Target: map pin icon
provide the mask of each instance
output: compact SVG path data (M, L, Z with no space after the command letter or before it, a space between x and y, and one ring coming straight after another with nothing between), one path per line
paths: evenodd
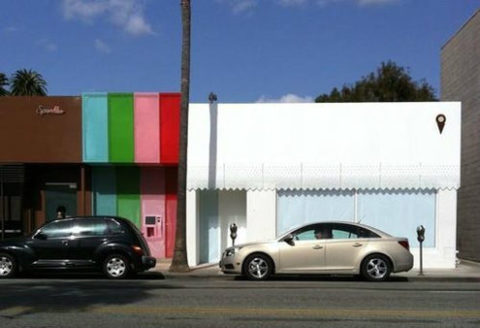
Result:
M439 129L440 134L441 134L444 128L446 122L446 118L444 114L438 114L436 118L437 125Z

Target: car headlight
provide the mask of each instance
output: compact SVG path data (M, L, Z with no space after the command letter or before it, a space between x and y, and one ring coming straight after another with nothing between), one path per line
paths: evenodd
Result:
M229 257L234 255L240 248L238 247L233 247L235 248L230 248L226 249L225 254L226 257Z

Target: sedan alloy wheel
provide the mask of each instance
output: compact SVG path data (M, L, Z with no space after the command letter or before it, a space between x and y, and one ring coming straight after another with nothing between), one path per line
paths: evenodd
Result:
M257 255L253 255L247 258L245 262L246 263L245 272L248 278L252 280L264 280L268 279L272 272L272 268L273 266L270 259L263 255L259 254Z
M15 262L13 258L10 255L6 254L0 254L0 278L5 278L13 276L13 275L15 271Z
M373 255L366 258L363 263L362 268L362 275L367 279L371 281L383 281L389 278L391 270L390 264L388 260L385 256L381 255Z

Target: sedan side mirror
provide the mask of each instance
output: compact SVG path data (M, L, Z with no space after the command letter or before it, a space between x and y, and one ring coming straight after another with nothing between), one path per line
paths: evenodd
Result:
M294 236L291 234L286 235L283 239L283 241L284 241L290 245L294 245Z

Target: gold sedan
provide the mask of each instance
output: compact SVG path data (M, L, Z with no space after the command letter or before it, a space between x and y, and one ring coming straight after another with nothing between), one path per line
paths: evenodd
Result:
M220 267L224 273L231 273L244 275L252 280L266 280L273 274L360 274L366 279L372 281L380 281L387 280L392 272L409 271L413 266L413 255L410 253L408 239L393 237L386 233L368 226L349 222L322 222L308 224L290 231L273 241L249 243L227 248L223 253Z

